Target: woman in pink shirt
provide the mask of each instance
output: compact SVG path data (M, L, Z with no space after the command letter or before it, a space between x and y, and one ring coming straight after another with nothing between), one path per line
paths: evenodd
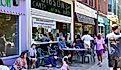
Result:
M97 64L101 67L102 66L103 56L104 46L103 48L104 40L101 34L99 33L97 36L96 41L95 39L96 43L96 50L97 56L99 63Z
M27 69L27 63L26 59L27 55L25 51L23 52L22 52L19 58L15 61L14 66L15 70L18 70Z

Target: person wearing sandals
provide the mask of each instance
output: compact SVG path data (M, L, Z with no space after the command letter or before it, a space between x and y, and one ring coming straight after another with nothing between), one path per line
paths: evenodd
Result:
M37 60L36 55L37 57L36 45L34 44L32 44L30 49L29 50L30 56L29 54L31 61L31 67L32 69L36 67L36 62Z

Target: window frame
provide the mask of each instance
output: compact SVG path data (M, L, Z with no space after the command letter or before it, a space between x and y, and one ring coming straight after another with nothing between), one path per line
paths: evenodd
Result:
M17 38L19 39L15 42L19 43L15 46L17 46L16 52L16 55L13 55L1 57L1 59L6 60L6 59L10 59L19 57L19 56L21 53L21 23L22 25L21 16L20 15L12 14L10 14L16 17L16 23L17 27L16 25L17 29L16 30L18 34ZM7 13L2 13L5 14L9 14Z

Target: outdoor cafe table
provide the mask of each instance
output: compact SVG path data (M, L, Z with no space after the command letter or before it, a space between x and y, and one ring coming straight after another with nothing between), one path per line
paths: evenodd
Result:
M34 44L47 44L52 43L50 44L54 43L58 43L58 41L54 41L44 42L36 41L31 42Z
M74 48L63 48L64 51L88 51L88 49L86 49L80 48L82 49ZM82 59L82 65L83 63L83 57ZM80 52L80 54L81 54L81 53ZM78 57L77 56L77 58L78 58ZM80 59L80 58L79 57L79 59Z
M87 51L87 49L84 49L80 48L82 49L72 48L63 48L63 50L68 51Z

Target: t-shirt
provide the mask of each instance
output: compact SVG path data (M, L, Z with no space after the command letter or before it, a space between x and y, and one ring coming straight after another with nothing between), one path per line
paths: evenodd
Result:
M117 40L121 37L121 34L116 35L113 31L112 33L109 33L106 37L108 40L108 48L109 54L114 54L114 52L116 52L115 55L121 56L121 55L118 55L121 53L120 50L121 47L117 45L117 42ZM116 42L113 42L114 43L116 43L116 44L112 44L114 45L110 44L112 43L112 37L113 38L116 40ZM112 47L115 46L117 47Z
M85 44L87 44L90 48L90 41L94 39L89 35L85 35L83 36L82 36L81 40L83 40Z
M7 66L3 65L0 65L0 70L10 70Z
M99 39L96 38L96 50L100 50L105 48L103 46L104 42L104 39L103 38Z

